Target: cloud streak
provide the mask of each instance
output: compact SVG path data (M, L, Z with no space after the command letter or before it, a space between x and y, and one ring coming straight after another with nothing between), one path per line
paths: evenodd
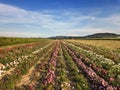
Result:
M77 11L73 9L71 10L66 10L56 11L56 10L53 12L48 10L40 11L30 11L26 10L16 7L0 3L0 37L1 35L10 36L8 35L12 36L14 33L14 36L18 36L37 37L41 36L42 37L52 36L61 35L86 35L94 33L103 32L109 32L120 33L120 31L118 30L120 27L120 15L119 13L115 13L104 17L100 17L99 14L105 13L103 11L99 11L96 16L94 13L93 13L89 15L86 15L81 12L83 11ZM98 12L97 10L96 12ZM18 34L19 32L19 36Z

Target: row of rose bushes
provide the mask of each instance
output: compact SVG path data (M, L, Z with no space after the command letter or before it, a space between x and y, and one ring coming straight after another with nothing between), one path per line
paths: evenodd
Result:
M38 61L38 63L36 63L35 68L29 76L29 81L20 85L16 85L15 89L20 90L32 90L30 89L34 90L33 89L37 90L35 89L39 90L43 90L44 88L44 83L43 85L45 74L46 76L47 71L48 63L47 63L51 57L53 50L53 49L55 46L55 44L54 44L52 45L50 46L52 47L47 47L50 49L44 49L42 52L44 53L37 53L37 56L41 56L40 57ZM20 82L22 82L21 79Z
M62 47L59 51L58 56L58 61L57 62L56 69L55 74L56 72L55 86L54 85L55 89L56 90L70 90L71 88L70 83L71 83L68 77L68 75L67 66L66 66L63 54Z
M112 59L115 63L120 63L120 54L119 50L115 50L109 49L102 47L98 47L90 45L84 44L79 42L75 42L69 41L69 43L71 43L77 46L90 51L94 51L93 52L104 56L104 57ZM118 40L118 42L119 42L119 41ZM103 43L104 43L104 42L103 41Z
M5 74L4 76L0 81L0 89L3 90L14 90L15 89L16 81L21 79L21 76L25 75L29 70L32 66L34 66L41 57L45 54L46 54L46 53L53 45L54 44L51 44L47 45L47 47L45 46L46 47L41 50L41 47L40 49L39 47L40 51L36 53L31 55L31 57L22 59L22 62L18 65L16 65L18 66L12 69L15 69L11 72L9 73L11 74Z
M59 45L61 44L58 42L56 42L56 45L53 52L51 57L49 61L48 62L47 72L44 78L44 83L43 81L44 87L44 89L47 89L52 90L54 88L56 75L55 74L56 66L58 58L58 54L60 47Z
M58 55L59 45L56 41L57 44L51 47L54 47L54 50L53 48L47 51L48 52L41 61L41 62L36 65L35 69L32 74L30 78L31 82L32 83L30 83L27 85L23 85L22 87L18 87L20 90L21 88L26 90L31 88L33 90L33 89L42 90L46 89L51 90L55 89L54 88L55 80L56 76L55 73L57 61L58 59L57 60ZM34 85L32 82L36 82L38 84Z
M36 43L28 44L17 46L9 47L2 49L0 49L0 63L5 64L9 63L14 60L15 60L15 61L19 59L19 57L24 56L22 55L26 56L37 50L45 45L50 43L50 41L46 42L44 41L42 42Z
M68 48L65 44L65 48L66 48L68 52L71 56L75 62L78 66L80 68L90 81L91 86L92 90L117 90L118 87L113 86L108 84L107 80L106 82L105 80L106 79L102 78L98 75L96 73L91 67L89 67L83 63L81 59L76 56L76 52L75 54L74 51L70 50L70 48Z
M73 62L71 57L70 57L68 53L63 46L58 48L58 50L56 49L57 45L54 50L51 50L52 53L48 54L47 55L49 56L45 56L45 57L42 61L42 62L36 65L35 69L32 74L30 80L32 80L33 81L28 85L23 85L22 88L24 90L28 90L26 89L31 90L29 89L33 90L35 89L36 90L90 90L89 84L87 80L82 74L82 73L78 68L74 62ZM33 83L32 82L35 82L35 84Z
M82 61L88 66L95 70L96 73L101 76L111 84L116 86L120 86L120 80L119 82L120 76L120 65L118 64L116 64L110 59L105 58L100 55L98 55L90 51L85 50L72 44L69 44L68 46L69 48L77 53L77 56L78 58L82 58Z
M63 54L64 52L63 56L64 54L64 58L66 65L66 67L68 71L68 75L70 82L71 80L71 85L70 85L72 89L73 90L91 90L88 80L85 78L82 72L77 66L70 55L69 54L67 50L66 51L65 47L63 47Z
M3 51L4 52L0 54L2 55L3 53L4 57L0 57L1 62L0 65L1 63L0 70L0 78L6 74L4 73L10 73L8 72L13 71L13 67L14 68L20 64L21 64L24 59L29 59L30 58L35 54L44 48L52 44L53 43L47 42L40 42L42 43L38 43L26 44L22 46L14 47L13 47L8 50L8 53L5 48ZM18 52L13 52L14 50Z

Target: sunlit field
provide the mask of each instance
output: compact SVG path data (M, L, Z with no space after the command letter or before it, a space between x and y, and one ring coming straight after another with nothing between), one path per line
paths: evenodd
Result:
M100 47L114 50L120 50L120 40L115 39L117 40L101 40L97 39L99 40L73 40L73 42L76 42L89 45L97 47Z
M12 45L6 45L6 47L0 49L0 90L53 90L120 90L120 53L116 51L116 50L120 48L119 43L119 41L109 40L56 40L44 39L40 40L39 38L39 41L22 44L17 43ZM108 47L106 46L109 45Z

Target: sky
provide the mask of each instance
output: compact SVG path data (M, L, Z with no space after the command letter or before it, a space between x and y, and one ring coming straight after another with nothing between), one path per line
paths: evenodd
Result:
M10 36L17 37L42 37L61 36L85 36L90 34L99 33L104 33L106 32L120 34L120 0L0 0L0 36L7 36L12 37Z

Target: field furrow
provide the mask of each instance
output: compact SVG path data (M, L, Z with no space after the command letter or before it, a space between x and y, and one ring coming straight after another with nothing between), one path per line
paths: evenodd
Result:
M87 76L90 81L92 86L91 86L94 90L98 90L105 89L106 90L110 88L110 90L117 90L118 87L117 86L113 86L107 82L104 78L100 77L92 68L85 65L80 58L78 58L74 52L75 51L70 50L70 48L66 47L68 46L64 44L64 45L69 53L72 57L73 59L77 64L80 68L81 70L82 68L82 70Z
M120 90L120 65L118 57L114 57L114 59L112 59L108 54L108 57L106 56L104 51L99 53L95 50L101 50L101 48L97 49L94 49L93 47L73 40L50 40L44 41L43 39L43 41L26 44L18 45L6 46L5 48L1 48L0 51L0 90Z

